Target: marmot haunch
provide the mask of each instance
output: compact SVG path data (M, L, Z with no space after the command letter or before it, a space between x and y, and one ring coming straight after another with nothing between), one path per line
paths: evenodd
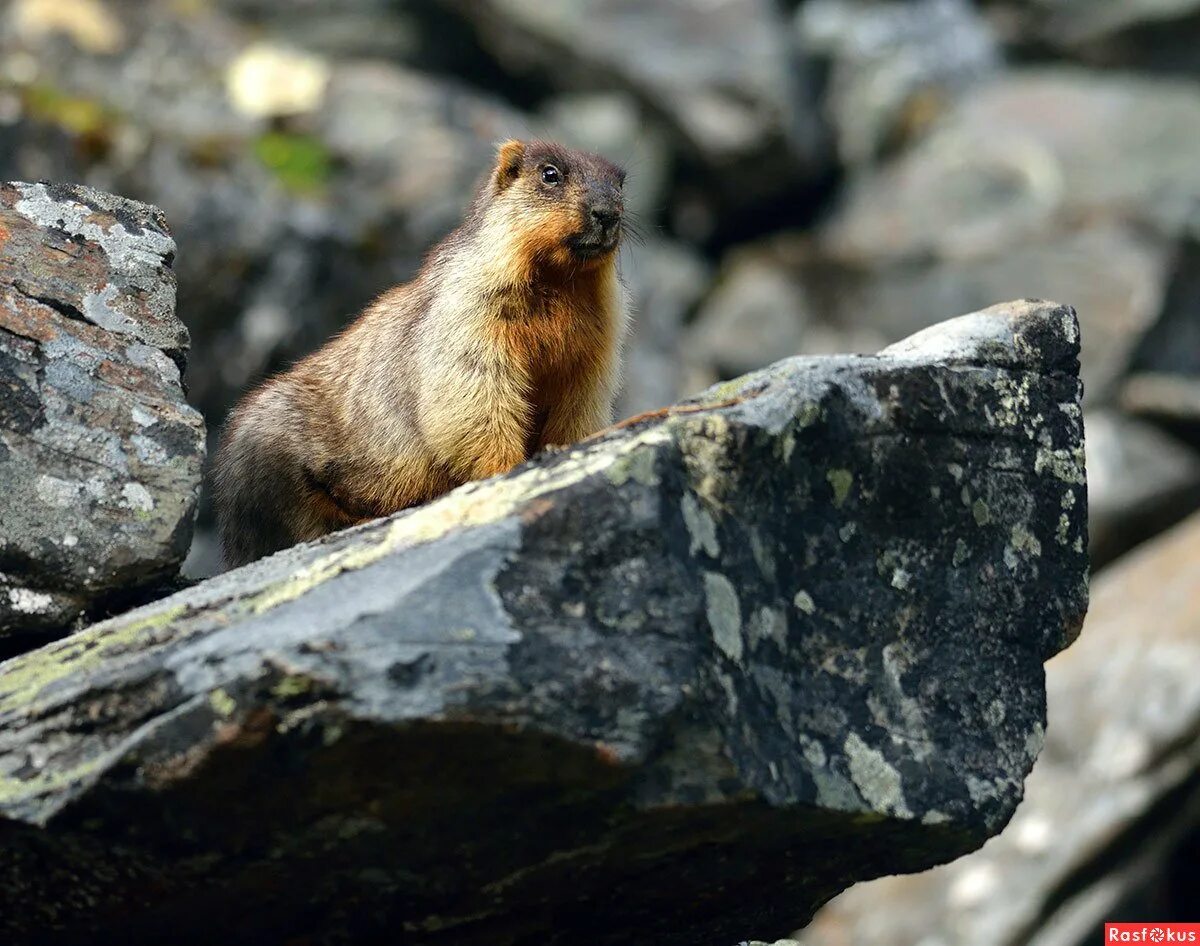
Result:
M615 261L623 227L623 170L603 158L545 142L506 141L498 149L495 166L480 187L462 225L431 250L416 278L383 294L328 344L246 395L229 417L214 464L215 501L226 565L237 566L285 547L429 500L465 482L506 472L547 445L573 443L610 424L625 313Z

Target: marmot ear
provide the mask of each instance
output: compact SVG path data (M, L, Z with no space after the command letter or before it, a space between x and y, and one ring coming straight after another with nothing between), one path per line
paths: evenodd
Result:
M495 173L495 178L498 189L503 190L515 181L519 176L525 153L525 146L523 142L516 140L507 140L498 145Z

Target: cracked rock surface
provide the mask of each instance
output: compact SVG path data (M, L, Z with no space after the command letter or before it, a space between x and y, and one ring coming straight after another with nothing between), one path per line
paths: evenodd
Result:
M1018 302L960 318L874 356L790 359L439 501L273 556L0 665L0 939L7 943L173 943L654 944L690 946L776 939L799 927L831 896L859 879L923 869L975 849L1008 822L1044 738L1044 662L1075 639L1086 609L1086 494L1075 312L1052 303Z
M204 453L204 426L199 414L185 403L180 374L189 340L186 329L175 317L174 243L157 209L76 185L0 184L0 646L24 633L65 629L82 616L137 597L138 592L174 577L189 545Z

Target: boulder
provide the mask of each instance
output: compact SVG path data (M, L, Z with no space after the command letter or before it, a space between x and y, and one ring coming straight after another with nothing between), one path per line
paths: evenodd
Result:
M696 386L686 387L680 360L680 340L685 320L700 300L711 277L707 263L683 244L655 237L639 245L630 245L622 251L619 271L628 288L632 322L631 332L623 352L622 385L617 399L616 414L625 417L672 403L687 393L707 387L711 380ZM754 366L760 368L775 357Z
M1194 236L1185 240L1176 257L1161 316L1144 338L1134 356L1130 376L1125 380L1120 393L1120 401L1127 409L1166 424L1190 439L1194 445L1200 446L1200 302L1200 239Z
M0 184L0 651L16 646L16 635L34 631L65 631L76 619L134 599L175 576L189 547L204 458L204 424L199 414L185 403L181 380L189 333L175 317L174 243L158 209L73 185Z
M1089 516L1090 558L1094 569L1103 566L1136 545L1180 521L1200 507L1200 456L1176 439L1149 424L1112 411L1096 411L1085 414L1086 456L1089 484Z
M988 0L989 12L994 23L1007 42L1025 51L1068 56L1095 66L1195 75L1195 48L1200 35L1200 3L1195 0L1092 0L1082 3L1075 0Z
M1159 902L1147 910L1127 902L1169 859L1174 848L1200 826L1200 612L1200 517L1194 517L1105 570L1094 583L1091 609L1080 642L1047 664L1049 723L1046 749L1026 784L1026 799L1006 831L976 854L918 876L880 880L851 890L825 908L800 938L804 946L954 946L968 942L974 946L1080 946L1101 941L1105 921L1190 920L1195 914L1195 860L1178 904Z
M1084 330L1083 373L1089 406L1113 402L1143 336L1160 318L1173 262L1200 205L1200 165L1194 159L1194 142L1200 139L1200 102L1191 83L1094 74L1066 68L1019 69L968 90L924 139L880 169L858 176L817 240L815 249L796 264L834 321L880 326L894 339L927 324L948 308L971 307L1021 291L1072 300L1080 309Z
M999 49L988 24L968 0L810 0L796 11L796 27L801 48L831 71L824 106L833 124L841 162L855 167L871 162L879 153L918 133L965 90L995 73L1000 65Z
M780 358L802 353L810 316L802 288L794 277L762 254L751 252L731 253L720 272L713 290L704 301L686 332L681 352L688 383L692 391L755 370Z
M569 944L689 946L782 936L855 879L925 868L977 848L1011 817L1044 735L1043 662L1075 639L1087 607L1086 498L1075 313L1056 304L1022 302L963 317L873 357L793 358L421 507L280 553L0 665L0 939L7 943L256 943Z
M745 216L772 208L773 201L816 183L828 164L826 134L816 114L816 84L791 41L784 13L770 0L737 0L700 4L682 0L632 4L624 0L569 0L555 4L524 0L444 0L475 25L479 39L511 76L537 77L537 83L555 90L618 89L631 94L668 134L674 151L693 183L681 227L698 238L706 237L725 215Z

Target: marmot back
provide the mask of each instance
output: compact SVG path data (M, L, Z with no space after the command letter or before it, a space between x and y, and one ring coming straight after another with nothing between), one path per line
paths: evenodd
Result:
M219 527L227 565L236 566L299 542L429 500L465 482L505 472L549 444L570 444L610 424L625 316L615 259L622 232L624 172L603 158L549 143L508 141L500 146L495 166L479 190L462 225L431 250L415 280L384 293L343 332L314 353L246 395L231 414L214 462L214 484Z

